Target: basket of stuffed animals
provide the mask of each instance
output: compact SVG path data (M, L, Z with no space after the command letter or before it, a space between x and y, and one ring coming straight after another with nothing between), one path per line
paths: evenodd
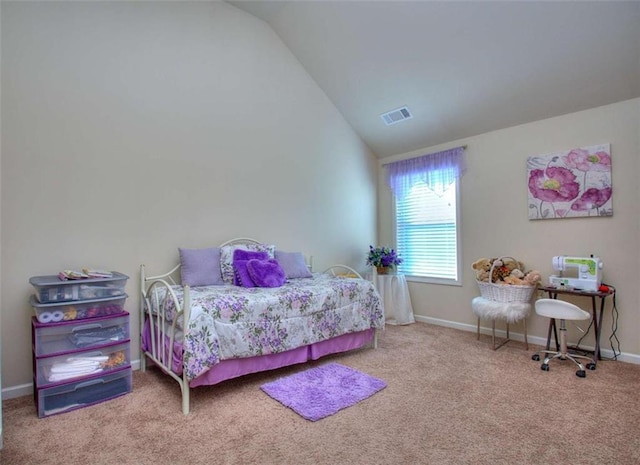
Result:
M525 272L523 263L509 256L503 256L496 259L481 259L474 262L473 267L476 271L476 280L482 297L488 300L500 302L530 302L540 280L540 273L536 271Z

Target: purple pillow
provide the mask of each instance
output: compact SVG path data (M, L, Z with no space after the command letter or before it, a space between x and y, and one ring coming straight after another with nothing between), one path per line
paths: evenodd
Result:
M220 264L220 248L214 247L215 248L197 249L191 249L179 248L181 267L181 280L183 285L197 286L220 285L224 284L221 273Z
M255 287L255 285L247 271L247 262L252 259L264 260L268 259L268 253L266 252L236 249L233 254L234 282L235 285L245 287Z
M234 284L237 286L241 286L247 288L256 287L247 270L247 266L248 260L234 260L233 264L234 268Z
M286 280L286 276L284 271L276 259L260 260L252 259L247 262L246 268L250 277L257 287L279 287L283 285Z
M305 261L303 254L299 252L287 252L276 250L275 254L275 258L279 263L288 279L301 278L310 278L312 275Z

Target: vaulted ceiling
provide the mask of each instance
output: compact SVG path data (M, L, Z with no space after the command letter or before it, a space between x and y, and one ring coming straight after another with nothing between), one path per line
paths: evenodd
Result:
M354 129L378 157L386 157L491 131L634 98L640 97L640 1L566 1L382 1L240 1L229 3L266 21L332 101ZM406 105L414 118L389 126L385 125L379 115Z

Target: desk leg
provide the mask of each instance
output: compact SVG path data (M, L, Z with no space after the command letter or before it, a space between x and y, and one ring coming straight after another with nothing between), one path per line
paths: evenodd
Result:
M597 317L596 302L595 297L592 297L593 301L592 303L593 307L594 326L596 338L596 343L594 357L594 362L602 360L601 356L600 347L601 337L602 323L604 311L606 296L601 297L600 313Z

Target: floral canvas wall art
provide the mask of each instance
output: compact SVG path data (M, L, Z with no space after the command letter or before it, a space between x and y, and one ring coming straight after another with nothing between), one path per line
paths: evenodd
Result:
M613 216L610 143L588 147L576 148L563 152L529 157L527 161L528 183L528 205L529 219L548 219L578 217L600 217Z

